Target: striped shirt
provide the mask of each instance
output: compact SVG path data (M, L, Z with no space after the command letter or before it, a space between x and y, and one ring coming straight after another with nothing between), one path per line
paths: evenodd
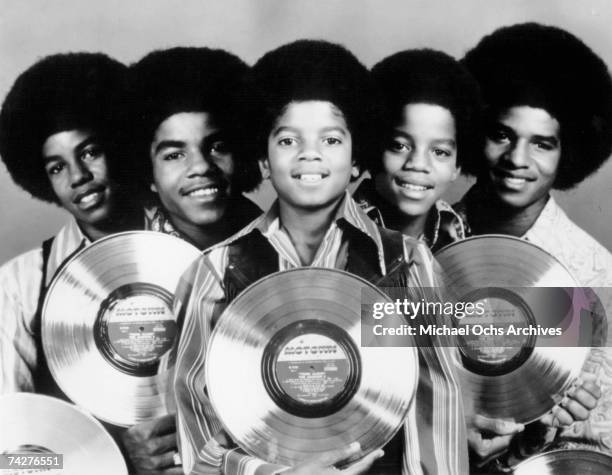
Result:
M0 394L22 391L31 392L35 390L33 375L38 365L39 358L37 340L39 333L35 320L40 294L43 275L43 249L40 247L15 257L0 267ZM53 276L64 263L79 251L91 243L83 234L72 217L69 222L59 232L53 240L48 258L45 282L45 289L49 285Z
M184 276L176 293L175 302L176 314L184 317L176 364L175 391L177 401L178 431L184 470L191 474L206 474L265 475L282 471L285 467L271 464L246 454L226 434L207 397L204 371L207 346L215 322L226 298L223 281L229 258L229 244L251 233L260 232L275 250L278 257L278 270L285 270L301 266L297 251L281 225L276 205L231 238L207 250ZM461 397L454 371L456 353L444 346L419 347L421 367L416 404L412 405L404 425L404 442L401 474L467 474L467 439ZM346 264L346 250L343 245L341 220L372 240L378 250L378 263L382 276L387 272L380 233L377 226L364 214L347 194L315 255L312 265L331 268L343 268ZM408 262L419 262L410 268L411 279L425 286L435 286L436 281L432 257L425 245L405 236L404 253Z

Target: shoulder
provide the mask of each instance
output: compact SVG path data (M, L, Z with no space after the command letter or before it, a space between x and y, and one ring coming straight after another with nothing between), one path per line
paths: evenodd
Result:
M13 284L20 280L25 279L30 280L37 275L41 275L43 262L42 247L39 247L16 256L0 266L0 286L4 288Z
M581 284L595 287L612 286L612 254L594 238L570 219L551 197L551 203L547 207L531 230L524 237L549 252L567 266L574 276Z

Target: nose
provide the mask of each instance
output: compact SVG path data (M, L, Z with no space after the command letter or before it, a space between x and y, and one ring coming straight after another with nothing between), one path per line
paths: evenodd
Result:
M194 176L205 175L211 168L211 161L202 150L199 149L194 151L189 155L188 176Z
M417 171L424 172L430 172L430 162L427 150L420 148L416 148L409 153L404 163L403 168L405 170Z
M93 179L93 175L92 173L84 162L77 160L70 168L70 180L72 188L76 188L89 181Z
M299 160L311 161L316 160L321 160L321 154L318 145L316 141L304 141L302 147L300 151Z
M505 159L513 165L514 167L519 168L528 166L529 158L529 144L524 142L519 141L510 148L505 155Z

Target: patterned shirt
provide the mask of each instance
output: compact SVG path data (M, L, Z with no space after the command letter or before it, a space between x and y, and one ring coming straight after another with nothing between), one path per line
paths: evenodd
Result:
M226 297L223 283L231 243L251 233L261 233L275 250L278 257L278 270L284 270L302 266L297 251L280 224L277 205L231 238L207 250L186 275L176 294L175 308L177 315L185 315L177 355L175 389L178 413L178 429L183 465L187 474L207 474L264 475L278 472L284 468L247 455L233 443L225 432L206 395L204 370L207 345L220 308ZM412 404L405 422L402 467L402 474L467 474L467 444L461 396L454 371L456 353L448 348L432 346L419 349L427 367L418 384L426 386L431 402L430 411L424 414L417 410L418 403ZM358 207L347 193L315 256L312 265L331 268L343 268L343 230L339 223L350 226L372 240L378 250L378 263L382 275L387 274L379 229ZM404 237L404 253L419 254L412 261L423 263L419 267L411 269L427 287L436 284L432 257L425 245L420 245L410 238ZM436 469L430 473L425 471L425 460L434 462ZM430 437L431 443L421 443Z

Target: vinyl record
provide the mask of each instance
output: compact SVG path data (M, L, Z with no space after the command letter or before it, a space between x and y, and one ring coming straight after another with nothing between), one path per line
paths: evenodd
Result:
M95 242L72 258L58 273L49 288L43 308L42 325L42 341L50 370L57 383L69 398L99 418L113 424L125 426L160 416L166 413L164 400L167 392L168 376L172 366L168 356L177 339L177 329L172 310L172 301L180 276L199 255L199 250L179 238L144 230L113 235Z
M485 310L482 315L457 320L457 326L470 326L471 336L459 337L458 343L461 356L458 370L462 384L467 412L495 418L513 419L521 423L529 423L543 416L559 402L578 376L589 352L584 341L590 346L602 346L605 332L589 326L585 328L581 313L588 300L587 289L582 289L566 268L552 256L537 246L517 238L498 235L485 235L457 242L445 247L435 255L444 271L449 294L454 300L482 304ZM508 335L510 326L524 329L529 335ZM502 330L504 334L479 334L483 329L489 333ZM552 328L556 328L560 335L546 334Z
M415 347L361 347L361 315L363 302L391 302L390 298L365 280L338 270L314 268L301 268L270 275L247 288L222 314L211 337L206 360L206 384L211 403L228 433L248 453L273 463L292 465L346 446L358 441L365 454L385 445L400 428L415 393L418 379L418 355Z
M612 457L606 454L590 450L570 449L557 450L535 456L517 465L513 472L514 475L608 475L612 472Z
M55 398L31 393L15 393L0 395L0 454L61 454L63 458L63 469L44 471L46 473L56 473L64 475L127 475L127 469L120 451L114 441L99 422L76 406ZM26 470L14 473L30 473Z

